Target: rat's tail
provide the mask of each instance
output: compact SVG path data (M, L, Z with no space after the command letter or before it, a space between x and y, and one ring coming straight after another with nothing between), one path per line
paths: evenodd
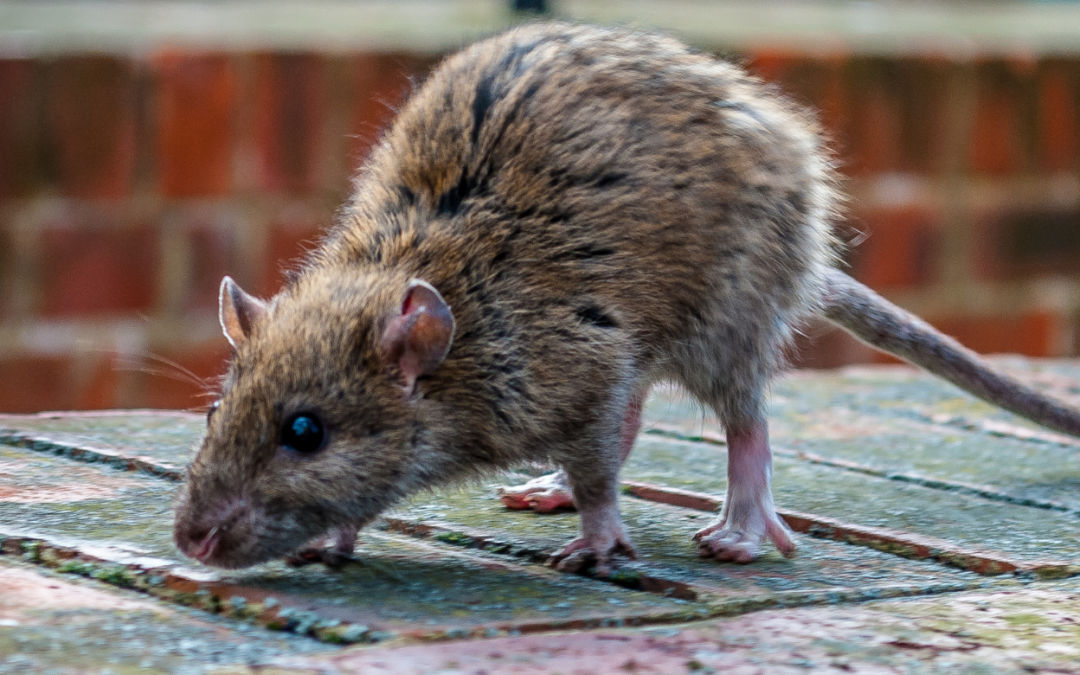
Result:
M828 272L824 302L824 316L869 345L903 359L945 379L977 397L1048 428L1074 436L1080 436L1080 411L1053 399L993 368L977 354L937 330L916 316L892 304L873 291L842 272L833 269Z

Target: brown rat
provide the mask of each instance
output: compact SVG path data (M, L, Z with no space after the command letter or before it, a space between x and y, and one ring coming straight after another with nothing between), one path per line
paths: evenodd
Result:
M210 565L241 567L289 554L316 537L331 533L340 553L351 551L357 528L415 491L525 462L548 461L563 468L583 532L554 557L562 569L594 564L605 573L613 553L635 553L621 523L616 502L618 471L638 432L642 399L657 380L674 380L718 415L729 438L729 488L722 515L696 537L705 555L744 562L754 558L767 537L788 555L796 546L773 507L764 391L796 324L815 312L980 394L1060 430L1080 433L1080 416L984 369L976 357L838 272L831 223L838 200L829 159L812 121L766 86L740 69L661 36L586 26L535 23L489 39L448 58L411 97L357 176L354 193L334 227L280 294L266 302L248 296L228 278L221 285L221 321L235 355L177 507L175 538L182 551Z

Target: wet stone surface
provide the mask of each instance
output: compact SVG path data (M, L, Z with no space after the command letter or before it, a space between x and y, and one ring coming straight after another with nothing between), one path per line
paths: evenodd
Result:
M523 475L492 476L482 483L421 496L401 505L361 534L355 559L339 569L271 563L236 572L210 570L182 557L171 542L172 501L205 423L199 414L142 412L0 417L0 672L323 672L426 673L452 667L461 673L507 673L588 672L939 672L1075 672L1080 580L1042 582L1045 561L1064 563L1050 571L1058 576L1080 574L1080 442L1046 434L926 376L898 367L795 375L777 383L771 399L777 505L809 517L815 537L800 535L798 556L786 560L770 549L755 563L743 566L699 559L690 537L715 515L672 503L670 487L720 497L726 486L726 451L716 423L687 397L662 387L648 401L644 431L622 477L662 488L657 494L621 497L621 509L641 558L620 563L611 579L559 574L541 563L577 532L578 515L506 511L495 496L494 485L525 480ZM1055 394L1080 401L1080 364L1008 360L1005 365ZM946 565L937 547L985 550L1032 573L984 577ZM827 538L835 530L885 532L883 540L852 545ZM330 643L360 643L344 653ZM919 554L909 541L929 542ZM437 639L428 647L401 645Z
M258 603L272 596L281 606L314 612L321 618L366 626L374 631L401 633L485 628L498 629L519 624L555 624L573 620L589 622L623 622L694 614L681 601L554 573L539 565L526 568L484 555L465 557L455 548L441 550L408 537L375 532L363 535L357 553L358 562L333 571L319 565L296 569L278 561L237 572L221 573L184 558L171 542L171 505L177 484L137 473L76 463L19 449L0 449L0 494L18 495L18 502L0 496L0 535L25 535L74 550L91 550L112 547L124 553L152 558L164 568L182 567L180 574L213 585L213 591L227 599L232 593ZM32 501L35 491L48 497L43 501ZM11 466L21 462L21 472L11 472Z
M729 602L736 607L754 603L762 604L811 602L843 597L874 597L875 593L900 592L920 593L941 586L957 589L982 582L972 573L949 569L930 562L908 560L874 550L802 537L798 556L787 560L771 548L751 566L698 558L692 534L712 521L710 514L623 497L621 508L628 532L638 549L639 559L636 563L620 562L620 569L628 575L639 574L691 586L691 591L702 593L715 603ZM530 512L504 512L490 489L476 489L442 493L391 514L407 521L424 522L467 535L484 533L521 549L553 552L577 533L579 518L573 513L537 515Z
M776 381L770 399L770 434L779 454L813 453L824 458L851 462L880 471L989 487L1016 499L1055 502L1080 513L1080 440L1054 434L983 402L950 385L906 367L850 368L837 372L791 375ZM719 425L694 402L676 391L658 389L648 402L648 419L691 437L704 433L719 436ZM1079 405L1080 395L1070 393L1075 389L1059 385L1047 391ZM996 428L1037 435L1034 441L992 433ZM1045 366L1031 377L1055 373ZM1071 374L1079 369L1070 364L1059 366ZM1027 371L1017 369L1016 376L1029 379ZM1064 444L1038 440L1059 438ZM1029 362L1008 360L1012 364Z
M205 428L205 415L168 411L111 411L103 413L43 413L36 415L0 415L0 442L12 444L26 441L30 439L40 440L39 447L46 450L51 446L59 450L66 446L134 457L143 457L165 467L182 469L193 456Z
M422 675L451 672L459 675L556 673L602 675L686 675L718 672L760 675L815 673L956 673L963 674L1080 673L1080 586L1076 582L923 598L885 601L845 607L820 607L757 612L744 616L672 627L506 638L440 645L355 650L333 655L282 659L280 673L362 673L374 675ZM268 672L257 669L231 672Z
M836 469L778 456L774 469L774 492L777 505L864 525L893 528L953 541L965 547L998 551L1024 561L1049 559L1080 563L1080 519L1076 515L1020 506ZM623 472L623 478L723 495L726 488L726 453L723 447L669 441L646 436L641 439ZM672 473L672 462L695 467L693 472Z
M196 674L231 664L245 664L266 661L279 656L331 652L340 648L290 634L269 632L259 627L157 602L136 593L122 591L97 582L44 572L39 568L0 559L0 673L161 673Z

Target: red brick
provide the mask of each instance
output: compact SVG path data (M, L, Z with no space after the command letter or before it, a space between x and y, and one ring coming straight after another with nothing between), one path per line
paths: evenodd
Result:
M852 250L853 276L874 289L894 289L925 285L933 280L936 272L941 230L938 217L932 210L920 207L858 211L854 225L868 236Z
M830 147L839 156L845 156L848 142L846 135L850 103L848 93L847 72L850 59L842 54L818 57L810 57L782 51L766 51L753 53L745 63L747 70L767 81L778 85L782 93L807 109L809 113L819 121Z
M930 323L946 334L955 338L970 349L980 353L1013 353L1031 356L1057 356L1054 350L1056 339L1063 326L1063 319L1054 313L1037 311L1014 316L958 316L929 318Z
M77 197L122 198L130 192L134 180L136 103L134 70L129 61L103 56L72 56L58 59L49 66L47 93L49 138L53 146L60 187L64 194Z
M183 304L186 309L202 309L211 310L217 307L219 286L223 277L227 275L237 276L237 271L241 264L241 253L233 228L198 225L188 228L187 233L191 254L189 260L191 264L185 279Z
M972 171L982 174L1004 175L1019 172L1025 168L1033 131L1033 119L1028 119L1033 96L1024 73L1018 73L1006 63L994 62L985 64L977 69L978 91L975 114L972 125L969 158Z
M1072 275L1080 274L1080 209L1062 209L1035 207L1027 207L979 214L974 218L978 235L975 239L975 249L972 253L977 274L983 279L1018 279L1035 276Z
M422 75L431 66L432 60L408 54L364 54L356 57L351 65L351 90L354 97L350 119L351 146L349 155L355 160L361 160L377 140L393 118L397 109L411 91L412 81Z
M744 65L749 72L767 81L779 84L783 82L788 72L800 58L800 55L792 51L771 49L753 51L745 61Z
M843 156L845 169L851 174L869 174L887 172L929 172L941 167L946 109L947 77L950 64L932 59L889 59L878 57L862 57L851 62L847 87L850 111L844 136L847 141L847 154Z
M257 57L255 84L255 128L260 186L268 191L296 193L310 192L320 187L319 169L323 151L323 129L327 106L327 77L325 60L316 54L264 54Z
M218 378L226 372L231 352L225 337L179 351L154 352L163 360L147 360L146 367L143 398L140 407L194 410L205 410L219 389Z
M227 55L164 53L155 58L158 91L157 148L160 187L165 195L173 197L215 196L228 193L232 187L233 132L236 97L235 68Z
M845 132L851 112L848 91L849 87L845 76L848 66L845 57L828 58L820 85L816 105L819 122L831 149L838 156L846 152L850 142Z
M24 355L0 359L0 381L3 385L0 389L0 411L10 413L28 413L46 410L58 410L71 408L74 403L70 382L71 368L71 357L65 356Z
M20 269L17 262L18 256L8 223L4 223L4 218L0 218L0 322L12 315L14 310L18 303L15 290L18 284L17 275Z
M1071 69L1064 63L1057 62L1044 65L1039 76L1039 94L1037 124L1039 168L1046 171L1069 171L1075 168L1078 145L1078 114L1076 81L1074 76L1075 68Z
M87 372L73 388L73 400L72 409L87 410L106 409L118 407L120 403L118 396L121 380L121 370L124 366L120 359L113 355L104 355L92 359Z
M30 59L1 59L0 64L0 120L0 198L25 197L33 193L43 180L40 111L38 91L38 65Z
M40 235L41 257L40 263L41 293L39 312L48 316L81 316L141 312L151 309L156 297L158 248L154 230L147 227L92 227L82 223L68 226L47 227Z
M319 221L315 213L278 222L271 228L266 261L260 268L261 274L254 291L261 296L268 297L277 293L285 281L289 271L297 268L306 252L315 248L329 223Z
M859 106L853 116L857 121L854 131L849 137L851 147L845 166L851 174L870 174L898 170L900 144L899 140L900 128L899 115L890 96L879 87L871 87L859 97Z
M1027 314L1000 316L940 316L929 320L933 326L977 352L986 354L1001 353L1014 353L1032 356L1061 356L1054 351L1057 338L1065 322L1061 317L1049 312L1032 312ZM796 367L831 368L858 363L898 364L904 361L866 346L839 329L818 326L807 331L811 337L800 337L796 342L797 347L793 361Z

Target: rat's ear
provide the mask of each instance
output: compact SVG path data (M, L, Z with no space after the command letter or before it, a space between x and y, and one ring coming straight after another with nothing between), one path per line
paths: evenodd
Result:
M441 364L450 348L455 327L455 321L448 305L436 289L426 282L415 278L410 282L399 311L392 315L382 337L382 349L387 361L397 364L404 379L407 390L411 392L418 377L431 373Z
M254 325L262 320L267 313L267 305L262 301L244 292L230 277L226 276L221 283L219 295L219 320L225 336L234 348L238 348L250 334Z

